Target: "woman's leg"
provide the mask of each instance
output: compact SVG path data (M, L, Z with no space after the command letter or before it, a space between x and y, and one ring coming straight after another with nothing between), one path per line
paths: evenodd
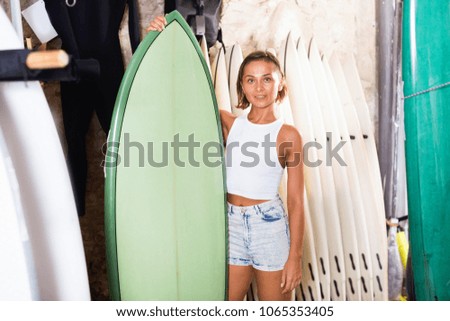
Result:
M251 266L228 265L228 299L231 301L242 301L245 297L249 288L252 278L253 271L253 267Z
M282 270L278 271L268 272L254 269L254 272L256 277L256 281L258 293L258 297L260 301L287 301L291 300L292 296L292 292L282 294L281 281L282 274Z

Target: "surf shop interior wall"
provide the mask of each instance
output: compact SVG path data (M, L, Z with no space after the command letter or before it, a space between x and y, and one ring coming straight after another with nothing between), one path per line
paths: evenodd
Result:
M221 19L224 44L229 47L238 42L242 48L244 56L253 50L274 48L276 52L290 31L295 40L301 36L307 45L313 36L321 52L328 55L334 52L341 58L351 54L355 56L375 129L377 124L377 72L376 49L376 0L361 1L357 0L223 0ZM106 272L103 224L103 171L101 164L103 157L102 146L107 139L94 115L87 137L88 179L85 215L80 218L90 281L92 300L107 300L109 297ZM45 93L57 126L63 147L65 149L64 127L62 121L60 101L60 88L57 82L43 83ZM141 35L145 37L145 29L154 17L164 12L164 1L139 0ZM126 65L129 62L131 55L125 14L120 33ZM24 37L30 38L32 47L36 49L41 45L24 19ZM59 49L61 42L56 38L47 44L48 49ZM39 0L21 0L22 9L26 8ZM9 13L9 0L0 0L0 4ZM210 51L211 58L215 55L218 47L212 47Z

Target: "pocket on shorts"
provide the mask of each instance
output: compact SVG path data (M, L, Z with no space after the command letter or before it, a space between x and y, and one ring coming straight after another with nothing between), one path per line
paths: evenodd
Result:
M261 210L260 211L261 219L267 222L273 222L278 221L284 217L284 211L282 207L280 206L274 206L267 209Z

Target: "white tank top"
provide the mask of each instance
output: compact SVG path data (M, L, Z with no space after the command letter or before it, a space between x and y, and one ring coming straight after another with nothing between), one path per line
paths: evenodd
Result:
M226 149L226 157L227 191L232 194L239 195L247 198L261 200L271 200L277 197L278 193L278 189L283 172L283 168L279 161L276 146L278 134L283 124L282 120L279 119L269 124L255 124L249 121L246 114L235 119L227 138Z

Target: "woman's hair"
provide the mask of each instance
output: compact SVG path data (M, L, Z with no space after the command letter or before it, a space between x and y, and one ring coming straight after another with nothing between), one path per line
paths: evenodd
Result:
M247 65L251 62L256 61L263 61L271 63L275 66L281 77L281 82L283 85L282 89L279 91L275 102L281 102L287 94L287 88L284 82L284 76L279 62L277 58L271 53L267 51L254 51L245 58L242 63L239 70L238 77L236 85L237 86L238 104L235 108L246 109L250 104L245 95L243 91L242 85L242 81L244 74L244 70Z

